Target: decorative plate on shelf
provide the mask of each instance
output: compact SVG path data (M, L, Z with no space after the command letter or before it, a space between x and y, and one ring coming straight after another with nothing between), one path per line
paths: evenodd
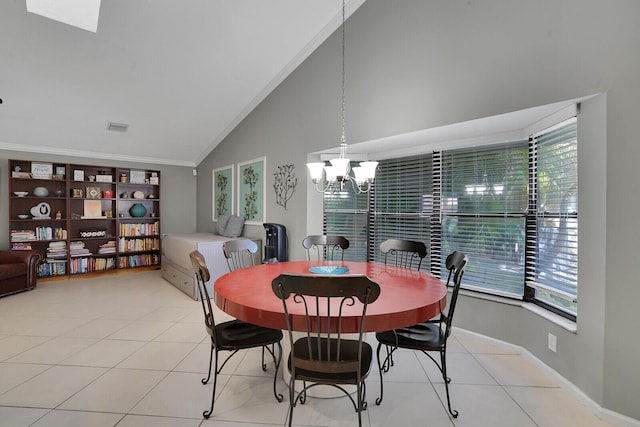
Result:
M136 199L144 199L144 193L141 191L136 191L131 195Z
M315 266L309 268L309 272L316 274L344 274L350 271L347 267L337 266Z

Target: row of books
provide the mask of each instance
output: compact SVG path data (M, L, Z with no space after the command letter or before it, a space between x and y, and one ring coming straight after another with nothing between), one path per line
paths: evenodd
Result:
M49 277L53 276L66 275L66 260L59 260L47 259L46 261L39 264L38 267L38 277Z
M143 254L141 255L135 255L123 256L119 257L119 267L121 268L138 267L142 266L159 265L159 256L156 254Z
M11 230L10 236L12 242L43 240L67 240L67 230L59 227L54 227L44 226L42 227L37 227L33 230Z
M120 238L119 241L118 248L119 252L132 252L152 250L158 250L160 247L160 240L157 238L133 238L135 239Z
M71 260L70 265L70 270L71 274L86 273L96 271L112 270L116 268L116 263L115 258L105 258L83 257L79 257Z
M159 234L159 222L152 223L120 223L120 236L151 236Z

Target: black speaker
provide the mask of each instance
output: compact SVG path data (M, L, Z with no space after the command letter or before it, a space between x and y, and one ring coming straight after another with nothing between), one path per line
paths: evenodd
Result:
M263 223L266 235L265 254L264 262L267 263L288 261L287 244L286 229L284 225L273 223Z

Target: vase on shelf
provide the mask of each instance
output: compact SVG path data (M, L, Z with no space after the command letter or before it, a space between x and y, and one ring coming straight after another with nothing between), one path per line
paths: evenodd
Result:
M136 204L132 205L129 211L132 217L143 217L146 215L147 211L146 207L143 204L139 203L134 203Z

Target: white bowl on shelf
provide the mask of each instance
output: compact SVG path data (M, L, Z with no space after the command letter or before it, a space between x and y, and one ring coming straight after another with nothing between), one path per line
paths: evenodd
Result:
M14 194L15 195L19 197L24 197L28 195L30 193L26 191L15 191Z
M18 215L17 215L19 219L28 219L29 217L29 215L27 214L20 214Z

